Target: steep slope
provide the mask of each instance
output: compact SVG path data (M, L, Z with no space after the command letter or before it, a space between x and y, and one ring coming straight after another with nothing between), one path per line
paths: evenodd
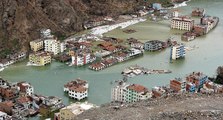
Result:
M75 32L79 31L83 29L82 25L84 20L97 16L101 16L110 15L114 16L128 12L134 10L137 6L142 5L148 4L155 1L160 2L165 2L171 0L151 0L144 2L147 0L1 0L0 5L0 58L13 51L24 49L28 49L28 41L39 38L39 33L40 29L45 28L50 28L55 34L60 35L68 35Z
M90 110L83 113L76 118L78 120L82 120L86 119L91 120L181 120L185 120L189 119L190 120L194 119L201 120L209 120L214 119L218 120L223 119L223 105L222 101L223 99L223 95L221 94L215 95L189 94L185 94L183 95L175 95L165 98L155 99L128 104L122 104L114 103L103 105L102 107Z

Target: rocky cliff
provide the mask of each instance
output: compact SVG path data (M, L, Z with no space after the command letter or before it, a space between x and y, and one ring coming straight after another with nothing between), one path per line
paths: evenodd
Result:
M134 11L137 6L148 4L152 2L165 2L171 0L1 0L0 3L0 56L4 57L6 53L7 54L13 51L24 49L28 49L28 41L39 38L39 33L40 29L45 28L50 28L55 34L60 35L68 35L74 33L83 29L82 25L84 21L88 19L93 17L110 15L114 16L128 12Z

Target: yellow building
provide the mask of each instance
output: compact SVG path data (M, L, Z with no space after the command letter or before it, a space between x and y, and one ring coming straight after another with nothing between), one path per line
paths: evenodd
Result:
M51 55L50 54L45 52L40 52L42 53L34 53L29 55L29 62L32 64L34 64L38 66L43 66L47 64L50 64L51 62Z
M80 114L85 111L90 109L96 107L96 106L90 103L84 102L86 103L74 103L68 106L61 109L60 112L60 120L74 120L76 116Z
M32 51L36 52L44 48L44 43L42 39L38 39L30 42L30 46Z

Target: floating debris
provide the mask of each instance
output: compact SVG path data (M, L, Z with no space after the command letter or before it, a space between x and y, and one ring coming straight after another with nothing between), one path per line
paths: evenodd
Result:
M132 77L144 74L163 74L172 73L172 71L168 70L157 70L151 69L153 70L149 69L146 68L142 67L141 67L137 65L132 66L128 67L127 68L123 70L121 74L123 74L123 76L130 77Z

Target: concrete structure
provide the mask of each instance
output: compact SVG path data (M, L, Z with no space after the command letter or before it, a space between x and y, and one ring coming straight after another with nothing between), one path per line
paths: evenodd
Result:
M30 96L34 94L34 87L29 83L25 82L21 82L17 84L21 92L26 93L24 94Z
M64 43L52 38L53 39L45 39L44 42L44 51L48 52L52 52L55 56L56 55L65 51L66 49L66 47Z
M9 56L12 61L16 62L22 60L24 60L27 56L26 52L20 52L12 54Z
M42 116L47 117L49 117L57 111L66 106L62 103L62 99L54 96L48 96L50 97L46 96L48 97L44 96L42 96L41 95L40 100L42 100L42 104L39 105L39 112Z
M182 93L186 91L186 80L180 78L176 78L176 79L170 81L170 88L174 90L174 91L178 93Z
M186 32L181 35L181 40L186 41L191 41L195 39L196 38L196 34L192 32Z
M143 49L144 48L144 44L142 42L138 41L136 42L134 42L130 43L130 47L138 49Z
M148 51L154 51L161 50L163 48L163 44L164 42L157 40L153 40L145 42L144 47L145 50Z
M186 85L186 89L188 92L192 92L192 93L196 92L197 88L196 90L196 85L194 83L188 82Z
M176 17L171 20L171 29L175 29L184 30L191 31L193 28L194 24L194 20L191 19L187 17L183 16L184 17Z
M70 97L74 99L81 100L85 98L87 98L88 94L88 89L89 85L88 85L87 81L78 79L77 80L69 82L68 83L64 85L64 92L67 92L69 96Z
M204 93L223 93L223 85L217 84L213 82L208 80L209 81L207 81L203 84L203 88L201 88L201 92Z
M36 52L42 50L44 47L44 43L42 39L38 39L30 42L30 47L32 51Z
M117 86L113 87L112 90L112 101L127 102L129 103L148 99L152 97L152 91L149 91L148 89L141 85L135 84L127 84L122 81L120 81Z
M51 62L51 55L48 53L44 52L40 52L38 53L33 53L29 55L29 62L32 64L39 66L43 66L47 64L50 64Z
M33 106L32 103L31 98L26 96L22 96L24 97L18 97L20 98L16 99L16 102L20 105L22 105L25 109L29 109Z
M84 102L86 103L82 103L76 102L78 103L74 103L61 109L60 110L59 114L60 118L60 120L74 120L76 116L80 114L85 111L90 109L96 107L96 106L90 103Z
M76 54L72 56L72 65L79 66L85 65L92 62L96 60L96 57L89 52L79 52L81 53L76 53Z
M3 98L7 100L11 100L17 98L19 95L19 90L18 89L11 86L0 86L0 94Z
M125 101L131 103L129 102L134 102L142 100L144 100L148 99L152 97L152 91L149 91L148 89L141 85L135 84L131 84L133 85L128 86L126 90L127 90L126 92L127 94L125 96Z
M205 9L199 8L197 8L192 11L192 16L203 17L205 14Z
M208 81L208 76L200 72L194 72L192 73L187 76L186 77L186 81L192 83L194 83L195 84L197 89L198 89L202 88L204 83L207 81Z
M112 89L112 94L111 92L112 96L111 97L112 101L125 101L125 96L124 95L126 91L126 87L130 85L122 81L121 81L117 84L119 85L114 86Z
M185 50L185 46L182 44L178 44L171 47L171 59L174 59L175 60L179 58L185 57L186 53Z

